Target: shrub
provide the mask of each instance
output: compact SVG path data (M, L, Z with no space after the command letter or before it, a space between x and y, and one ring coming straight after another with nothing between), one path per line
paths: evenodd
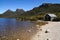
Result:
M54 21L60 21L60 18L56 18L54 19L52 20Z

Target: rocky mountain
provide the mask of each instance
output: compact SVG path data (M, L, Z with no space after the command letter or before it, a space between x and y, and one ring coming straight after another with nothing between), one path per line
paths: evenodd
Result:
M16 9L17 10L14 12L19 13L21 14L25 12L23 9Z
M59 18L60 16L60 4L56 4L48 3L43 3L43 4L37 7L35 7L31 10L25 12L23 9L16 9L16 11L7 10L7 11L3 13L4 16L9 17L17 17L28 18L26 17L30 18L28 17L39 18L43 18L46 13L55 13ZM1 15L0 14L0 16L1 16Z
M15 14L16 12L16 16L19 16L25 12L23 9L16 9Z
M27 11L27 14L34 14L32 15L37 14L48 13L55 13L60 12L60 4L54 4L48 3L44 3L38 7L36 7L29 11ZM23 13L23 15L24 15L24 14Z
M14 11L8 9L7 11L2 14L6 17L11 17L15 16L15 15Z
M26 16L36 16L39 17L37 16L42 17L47 13L55 13L58 17L60 14L60 4L56 4L48 3L43 3L43 4L39 6L32 9L33 10L28 11L24 14L21 15Z
M16 11L13 11L9 9L8 10L4 12L4 13L0 15L0 17L5 17L10 18L14 18L24 13L25 11L22 9L16 9Z

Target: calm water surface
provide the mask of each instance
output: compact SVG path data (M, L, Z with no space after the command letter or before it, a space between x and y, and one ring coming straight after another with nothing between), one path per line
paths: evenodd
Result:
M19 38L21 40L30 40L33 36L34 35L37 33L37 29L36 26L34 22L24 21L19 21L14 18L0 18L0 37L3 37L1 38L0 39L5 40L17 40Z
M35 26L34 23L27 21L19 21L14 18L0 18L0 32L4 32L8 30L9 31L14 31L23 30L27 30L31 28L29 27Z

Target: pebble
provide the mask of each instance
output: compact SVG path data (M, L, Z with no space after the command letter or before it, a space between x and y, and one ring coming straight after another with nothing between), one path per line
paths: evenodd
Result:
M39 25L35 25L38 27L39 27Z

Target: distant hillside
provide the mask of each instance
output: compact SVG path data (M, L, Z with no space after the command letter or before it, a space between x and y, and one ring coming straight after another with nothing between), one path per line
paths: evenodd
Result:
M25 11L22 9L16 9L15 13L16 12L18 14L23 14Z
M7 11L0 15L0 17L5 17L10 18L14 18L24 13L25 11L22 9L16 9L16 11L13 11L9 9Z
M44 3L38 7L36 7L31 10L26 12L26 14L30 15L31 14L32 15L44 13L55 13L60 12L60 4L54 4ZM23 13L23 15L24 15L24 14Z
M12 10L8 10L2 14L4 15L2 16L7 17L14 17L15 15L15 14Z
M41 19L43 19L45 14L48 13L53 13L57 15L57 17L59 17L60 19L60 4L55 4L47 3L43 3L43 4L37 7L36 7L29 11L26 11L26 12L22 9L16 9L16 11L7 10L6 12L1 15L0 16L1 17L15 17L25 19L38 19L36 18Z
M43 18L46 13L53 13L57 15L59 18L60 16L60 4L54 4L48 3L44 3L38 7L36 7L31 10L26 12L27 13L25 13L21 15L26 17L26 18L30 17L35 18Z
M24 14L26 12L22 9L16 9L15 13L17 14L14 16L18 17L22 14Z

